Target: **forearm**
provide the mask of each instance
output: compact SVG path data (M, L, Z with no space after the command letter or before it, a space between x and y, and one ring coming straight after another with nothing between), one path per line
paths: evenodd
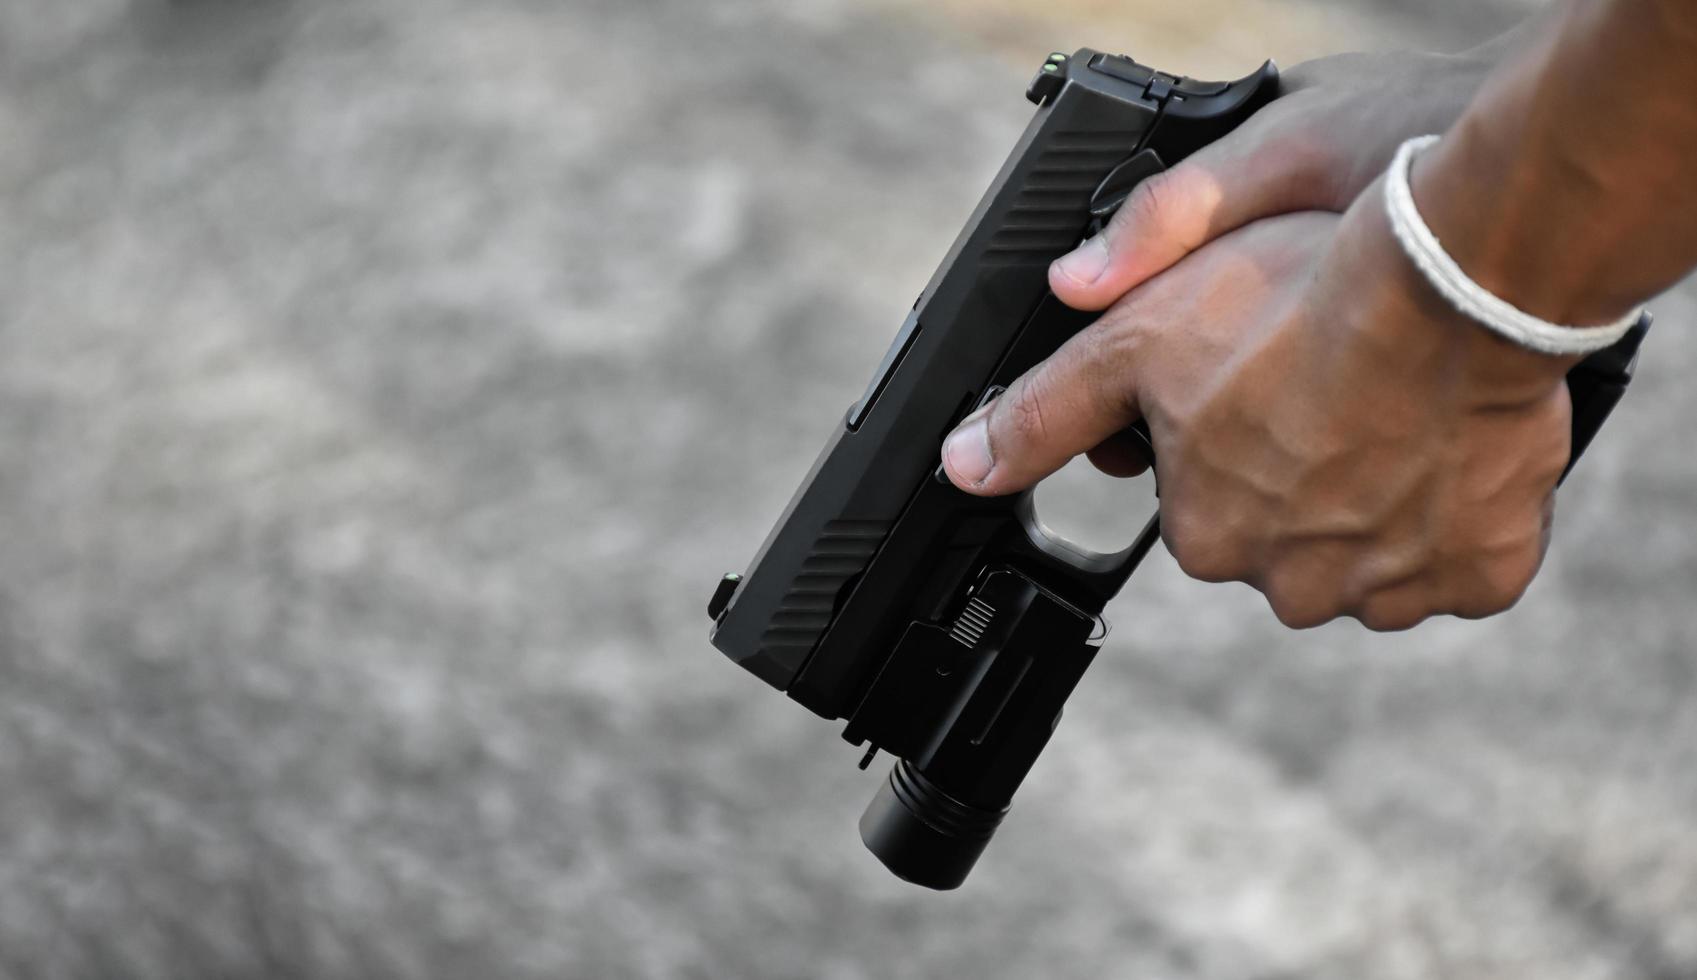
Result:
M1610 321L1676 281L1697 265L1697 57L1697 4L1686 0L1594 0L1565 4L1551 29L1537 30L1529 43L1515 47L1439 145L1417 162L1412 181L1417 205L1450 254L1479 284L1529 312L1560 323L1591 324Z

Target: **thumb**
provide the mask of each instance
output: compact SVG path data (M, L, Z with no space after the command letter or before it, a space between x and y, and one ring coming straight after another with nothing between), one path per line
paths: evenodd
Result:
M1003 394L962 421L943 443L943 465L952 483L965 492L983 496L1003 495L1027 489L1065 465L1072 458L1098 446L1139 417L1134 382L1124 371L1115 372L1105 353L1100 328L1093 326L1074 336L1049 358L1013 382Z
M1316 153L1300 149L1300 142L1287 136L1266 136L1253 119L1244 129L1204 147L1171 168L1139 182L1102 231L1050 265L1049 281L1052 292L1070 307L1083 310L1103 310L1138 285L1165 270L1211 240L1260 218L1321 206L1329 190Z

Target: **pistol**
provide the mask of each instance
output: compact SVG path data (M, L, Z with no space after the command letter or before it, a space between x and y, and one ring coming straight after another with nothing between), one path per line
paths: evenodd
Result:
M1236 81L1202 81L1155 70L1128 57L1083 50L1049 55L1026 90L1036 114L905 320L861 396L844 415L745 574L726 574L709 600L713 644L742 667L826 719L846 721L843 739L864 749L862 770L881 748L897 759L858 823L864 844L901 879L936 890L962 884L1008 811L1013 795L1052 735L1064 703L1091 662L1107 629L1101 611L1159 538L1159 515L1121 552L1097 553L1054 535L1037 520L1031 494L985 499L958 491L941 472L940 444L956 424L1096 318L1064 306L1047 289L1047 267L1110 219L1136 185L1228 132L1278 95L1279 75L1272 61ZM1577 458L1629 383L1647 316L1620 343L1583 361L1567 376L1574 404L1572 454ZM1132 428L1146 449L1148 430Z

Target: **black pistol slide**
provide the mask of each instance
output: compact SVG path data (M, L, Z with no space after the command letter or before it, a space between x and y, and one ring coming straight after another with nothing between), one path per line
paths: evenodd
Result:
M940 444L955 424L1097 317L1067 308L1047 290L1047 266L1108 220L1135 185L1230 131L1278 95L1279 75L1271 61L1237 81L1202 81L1158 71L1126 57L1084 50L1048 56L1027 90L1036 114L898 331L862 395L833 428L822 452L744 574L726 575L710 599L713 645L742 667L824 718L845 721L844 740L864 748L863 769L880 749L897 758L858 824L865 844L896 876L931 889L954 889L964 881L1009 808L1013 795L1056 729L1064 703L1097 652L1104 608L1160 536L1156 517L1129 548L1110 554L1092 552L1050 534L1035 519L1031 493L987 499L960 492L940 473ZM1618 344L1579 363L1570 374L1577 457L1625 389L1647 318Z

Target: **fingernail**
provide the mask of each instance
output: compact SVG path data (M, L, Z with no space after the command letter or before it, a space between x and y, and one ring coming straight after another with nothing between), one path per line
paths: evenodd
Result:
M1086 285L1094 283L1105 271L1109 262L1109 253L1104 237L1099 234L1087 240L1071 252L1058 259L1055 264L1062 274L1076 282Z
M989 474L993 466L988 436L987 413L982 413L977 418L968 420L948 437L943 448L944 461L950 473L959 479L973 485L982 484Z

